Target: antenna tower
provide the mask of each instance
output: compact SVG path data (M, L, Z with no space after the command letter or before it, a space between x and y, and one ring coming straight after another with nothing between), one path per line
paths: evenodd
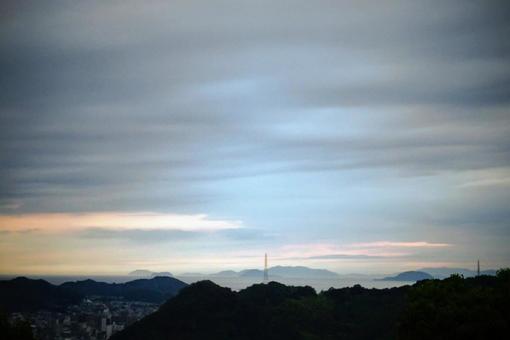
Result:
M268 264L267 253L265 254L264 265L264 276L263 280L265 284L266 283L269 281L268 268Z

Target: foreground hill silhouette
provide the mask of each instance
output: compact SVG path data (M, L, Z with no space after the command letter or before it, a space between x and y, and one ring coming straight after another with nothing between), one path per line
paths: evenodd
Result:
M413 286L408 295L408 301L400 319L399 334L401 339L510 339L510 269L499 270L496 277L484 275L477 277L464 279L459 275L453 275L449 278L442 280L428 280L422 281Z
M79 303L83 296L76 292L68 290L59 286L55 286L44 280L34 280L23 277L19 277L14 279L5 281L0 281L0 309L10 312L14 311L18 312L35 311L41 309L61 309L67 305Z
M87 280L64 283L59 287L88 296L92 295L101 296L115 296L122 297L127 300L151 302L163 302L175 295L187 284L175 278L164 276L160 276L149 279L139 279L120 284L112 283L97 282L93 280Z
M210 281L201 281L185 288L175 297L166 302L158 311L135 323L113 337L116 340L147 339L485 339L508 337L510 329L510 270L499 270L497 277L483 276L465 279L459 276L453 276L444 280L423 280L411 286L378 290L355 286L351 288L331 289L318 294L311 287L290 287L275 282L254 285L238 292L218 286Z
M210 281L202 281L184 288L177 296L166 303L155 313L134 324L119 334L113 339L280 339L349 338L353 339L370 338L394 338L397 318L404 306L404 299L408 287L379 290L373 289L369 290L358 286L352 288L332 289L318 295L312 287L293 287L274 282L267 284L258 284L237 292L219 286Z
M57 286L43 280L35 280L23 277L10 280L0 281L0 309L10 312L19 312L34 311L42 309L51 310L57 310L73 304L77 304L86 296L97 296L120 297L128 300L161 303L176 295L187 284L177 279L169 277L157 277L150 279L139 279L120 284L100 282L90 280L67 282Z

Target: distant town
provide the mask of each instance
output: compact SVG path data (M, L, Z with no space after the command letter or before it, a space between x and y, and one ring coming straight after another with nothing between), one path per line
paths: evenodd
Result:
M30 323L35 338L42 340L61 340L68 339L83 340L87 339L94 340L104 340L108 339L115 333L122 330L127 326L143 317L156 311L160 304L147 302L133 301L127 301L123 299L94 296L82 300L78 305L72 305L68 306L62 311L41 310L34 312L15 312L10 315L9 322L14 323L21 321L26 321Z

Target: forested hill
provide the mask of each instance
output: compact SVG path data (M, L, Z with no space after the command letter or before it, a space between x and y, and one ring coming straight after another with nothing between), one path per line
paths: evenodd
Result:
M33 311L41 309L61 309L68 305L79 303L83 296L77 292L66 289L62 287L53 285L46 281L42 280L34 280L23 277L19 277L14 279L5 281L0 281L0 311L14 312Z
M76 292L86 296L94 295L101 296L117 296L122 297L127 300L132 300L152 302L162 303L179 292L179 290L188 285L187 284L175 278L164 276L147 279L140 279L134 280L124 283L113 283L97 282L93 280L87 280L63 283L60 287L64 288L70 291Z
M202 281L183 288L178 295L167 302L155 313L134 324L114 336L114 340L149 339L372 339L496 339L498 334L509 334L510 316L510 269L500 271L496 277L483 276L465 279L457 275L443 280L423 280L411 286L387 289L365 289L360 286L338 289L330 289L319 294L309 287L290 287L275 282L255 285L237 292L219 286L209 281Z
M357 286L352 288L332 289L318 295L312 287L292 287L273 282L266 284L258 284L237 292L218 286L210 281L201 281L183 289L180 293L161 307L159 311L134 324L119 334L113 339L280 339L349 338L358 339L395 338L397 318L404 306L405 295L409 287L380 290L370 290Z
M187 284L177 279L170 277L156 277L149 279L139 279L123 283L108 283L89 280L67 282L57 286L43 280L35 280L22 277L0 282L0 309L9 312L17 312L34 311L42 309L53 310L62 309L69 305L77 304L86 296L99 296L120 297L132 301L140 301L162 303L177 294Z

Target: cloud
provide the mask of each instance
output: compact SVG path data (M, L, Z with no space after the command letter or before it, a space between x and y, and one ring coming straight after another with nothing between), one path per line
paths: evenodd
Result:
M501 187L501 186L505 187L510 186L510 178L487 178L465 183L464 183L459 187L481 187L492 186Z
M139 229L168 240L185 236L171 230L215 232L217 238L228 239L238 248L272 244L314 243L326 239L346 245L361 240L444 240L444 244L461 239L457 247L386 245L352 248L331 247L281 256L384 256L451 250L457 258L472 258L476 252L508 260L507 248L489 246L508 240L510 157L510 44L508 40L510 6L504 1L377 1L230 1L172 1L2 2L1 21L2 47L0 62L0 230L42 227L57 232L74 230L133 240ZM482 246L476 240L487 235L493 238ZM140 216L140 211L156 211L155 216ZM252 231L243 224L265 232Z
M374 242L356 243L351 243L342 245L331 243L310 243L286 245L276 252L275 256L279 258L307 260L369 260L389 258L401 258L410 257L417 254L420 250L427 249L441 248L453 246L451 244L443 243L435 243L423 241L402 242L384 241L372 241Z
M132 232L166 230L185 232L212 232L220 230L241 228L242 224L240 221L222 220L218 220L210 219L206 214L191 215L187 215L147 212L133 212L129 213L125 212L91 212L87 213L51 213L8 215L0 215L0 230L11 230L15 231L31 229L36 229L48 232L72 232L82 230L87 230L93 234L100 232L107 233L108 229L112 234L121 230L129 230Z
M213 229L160 229L116 228L111 227L105 228L93 227L95 228L85 228L77 232L79 237L87 239L98 239L107 240L111 239L128 240L132 242L144 244L179 241L192 241L196 244L202 242L211 241L211 237L215 237L215 242L242 242L257 243L266 242L275 238L259 229L241 227L237 228Z
M377 249L384 248L437 248L448 247L452 244L444 243L434 243L422 241L412 242L402 242L380 241L374 241L376 242L355 243L349 246L355 248L379 248Z
M315 3L311 11L309 2L245 2L241 7L225 0L219 7L197 1L168 3L157 1L142 5L136 2L112 3L94 1L80 4L38 3L32 10L17 4L8 5L10 16L1 23L6 38L1 59L2 70L0 112L1 142L0 197L22 202L24 212L155 209L173 211L169 206L192 210L224 197L209 184L218 180L283 173L387 169L413 176L494 167L509 167L508 111L510 64L505 56L510 49L506 39L508 6L501 2L445 3L428 4L388 1L382 7L351 1Z
M87 239L106 240L126 240L135 243L149 244L156 243L174 242L188 240L195 240L204 236L202 232L194 231L155 229L118 229L96 228L86 228L79 232L79 237Z
M0 203L0 211L5 210L15 210L21 207L21 204L16 202L6 202L4 203Z
M311 256L303 259L318 260L349 260L353 259L358 260L370 260L377 259L386 258L389 256L362 255L364 254L357 255L337 254L329 254L327 255Z

